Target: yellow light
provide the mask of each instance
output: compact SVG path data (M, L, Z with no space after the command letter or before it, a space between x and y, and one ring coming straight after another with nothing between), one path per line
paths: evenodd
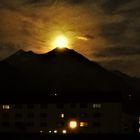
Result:
M64 114L61 114L61 118L64 118Z
M80 122L80 127L85 127L89 124L87 122Z
M63 130L62 133L65 134L68 132L65 130Z
M53 132L51 131L50 129L49 133Z
M57 130L54 130L54 133L57 133Z
M5 109L10 109L10 105L3 105L2 108Z
M68 40L65 36L61 35L57 37L56 38L54 41L53 46L59 48L64 48L68 47Z
M73 129L77 128L77 121L71 121L69 122L69 126L72 130Z

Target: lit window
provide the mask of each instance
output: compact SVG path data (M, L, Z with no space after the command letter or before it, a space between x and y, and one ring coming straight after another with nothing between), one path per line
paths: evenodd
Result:
M3 105L2 108L5 109L10 109L10 105Z
M65 116L62 112L61 117L62 118L66 117Z
M72 130L73 129L77 128L77 121L71 121L69 122L69 126Z
M41 131L40 129L40 133L43 133L42 129Z
M140 132L140 126L139 128L139 134Z
M63 130L62 133L65 134L68 132L65 130Z
M87 127L88 123L86 122L80 122L80 127Z
M101 104L93 104L93 108L95 109L96 108L101 108Z
M140 123L140 115L139 117L139 125Z
M57 130L54 130L54 133L57 133Z

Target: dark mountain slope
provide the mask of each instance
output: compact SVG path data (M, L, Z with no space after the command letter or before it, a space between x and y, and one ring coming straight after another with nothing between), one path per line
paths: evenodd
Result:
M28 84L27 88L23 89L29 91L40 91L44 92L51 91L55 91L63 93L72 92L106 92L122 92L128 91L128 87L123 80L111 72L98 65L97 63L90 61L78 53L73 50L67 49L59 50L61 49L55 49L45 54L39 55L32 52L25 52L21 50L19 51L15 54L4 60L5 62L10 64L11 65L19 72L21 76L22 82L24 81L24 83Z

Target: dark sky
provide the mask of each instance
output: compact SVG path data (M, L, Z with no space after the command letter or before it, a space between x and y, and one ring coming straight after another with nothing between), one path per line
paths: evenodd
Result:
M98 62L104 66L115 70L119 70L126 73L130 74L134 76L140 76L140 0L12 0L1 0L0 3L0 59L2 59L13 53L19 49L32 50L38 53L42 53L47 52L52 49L51 45L50 45L54 37L59 34L63 34L67 36L70 40L70 48L74 49L85 56L90 59Z

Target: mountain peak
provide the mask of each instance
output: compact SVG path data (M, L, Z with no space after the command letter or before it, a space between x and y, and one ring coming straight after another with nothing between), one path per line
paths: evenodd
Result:
M74 50L72 49L67 48L59 49L61 48L56 48L47 53L46 54L42 54L42 56L44 56L48 58L49 58L63 59L63 61L70 59L72 60L85 61L90 61L88 59Z

